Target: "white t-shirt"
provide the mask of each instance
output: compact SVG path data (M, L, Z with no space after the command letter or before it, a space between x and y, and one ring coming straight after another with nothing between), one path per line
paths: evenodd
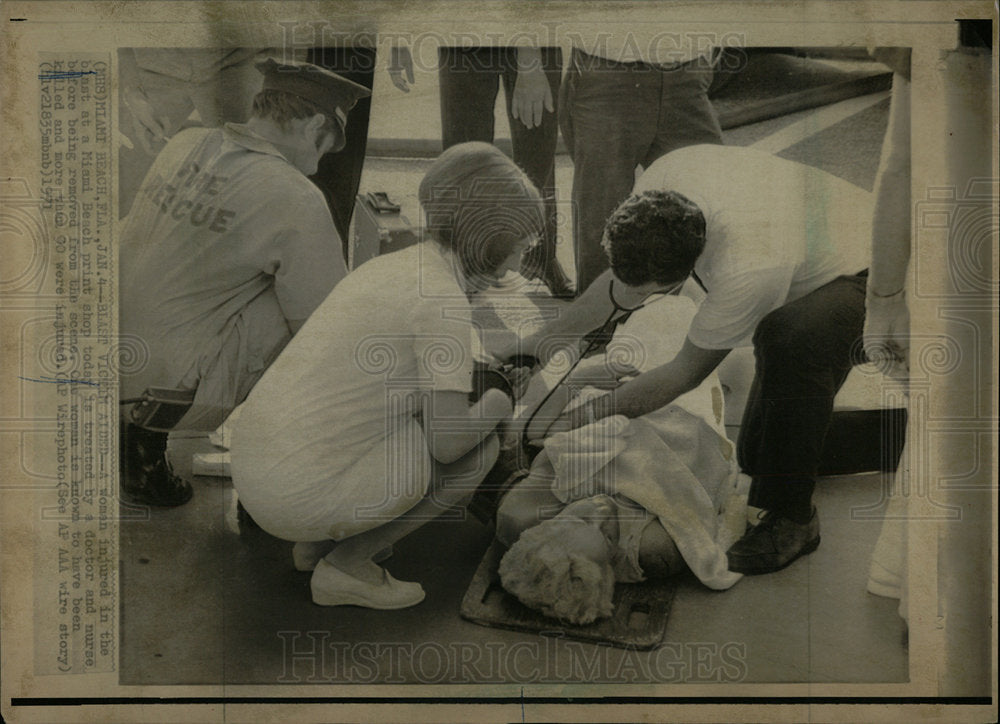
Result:
M294 541L336 537L325 531L351 529L350 518L359 501L393 495L394 488L417 488L414 498L425 491L431 458L415 420L425 393L432 391L471 392L474 350L470 305L453 272L451 260L434 241L428 241L366 262L336 286L263 376L245 402L233 430L232 465L234 484L246 508L267 531Z
M671 152L654 162L637 181L634 192L656 189L678 191L699 206L706 219L706 246L694 269L707 291L687 335L694 344L704 349L728 349L749 344L756 326L767 313L828 283L840 275L860 273L869 264L872 205L871 194L824 171L748 148L698 144Z

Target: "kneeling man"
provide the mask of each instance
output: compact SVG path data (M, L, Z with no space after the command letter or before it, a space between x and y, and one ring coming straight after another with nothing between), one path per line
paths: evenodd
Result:
M323 195L308 179L325 153L343 148L347 111L370 90L309 64L285 65L269 60L257 66L264 75L263 89L254 99L252 116L247 124L228 124L222 129L193 128L177 133L160 153L143 182L122 232L121 265L121 332L141 350L133 369L121 370L122 399L134 398L151 386L195 391L193 405L174 429L214 430L246 395L296 331L346 273L340 241ZM190 486L172 474L164 459L167 434L123 424L125 499L149 505L180 505L192 496Z
M594 419L616 414L637 417L663 406L700 384L734 347L754 344L757 370L739 433L738 454L742 469L753 478L749 503L768 511L759 524L733 545L728 554L730 570L747 574L774 572L819 546L819 523L811 499L821 451L836 395L852 366L864 360L861 348L872 205L868 192L814 168L745 148L699 145L674 151L654 162L638 181L633 195L610 216L603 241L611 266L563 315L521 346L521 351L545 354L557 338L578 335L596 327L616 309L627 310L652 294L674 290L691 276L706 291L680 352L670 361L635 378L608 395L562 415L549 431L573 429Z

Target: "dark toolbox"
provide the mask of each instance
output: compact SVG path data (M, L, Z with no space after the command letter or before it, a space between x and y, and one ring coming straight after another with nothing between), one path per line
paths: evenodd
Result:
M358 195L355 209L353 242L349 251L348 265L352 271L366 261L376 256L398 250L416 243L420 237L419 228L410 223L408 218L400 213L400 206L390 201L385 192L371 192Z

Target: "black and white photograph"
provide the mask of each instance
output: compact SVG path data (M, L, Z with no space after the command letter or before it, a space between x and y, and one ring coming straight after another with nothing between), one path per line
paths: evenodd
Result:
M997 302L996 7L988 2L696 3L652 2L67 3L36 1L5 4L0 304L2 337L3 719L11 721L991 721L996 719Z

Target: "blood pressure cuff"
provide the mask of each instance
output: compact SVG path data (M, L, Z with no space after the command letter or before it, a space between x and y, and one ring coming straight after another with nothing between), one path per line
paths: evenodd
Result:
M511 382L507 376L501 369L475 361L473 373L473 389L469 394L470 403L476 403L487 390L496 388L504 392L508 397L513 398L513 391Z
M539 359L533 355L525 353L521 353L515 355L508 360L508 363L514 368L526 367L533 370L539 363Z

